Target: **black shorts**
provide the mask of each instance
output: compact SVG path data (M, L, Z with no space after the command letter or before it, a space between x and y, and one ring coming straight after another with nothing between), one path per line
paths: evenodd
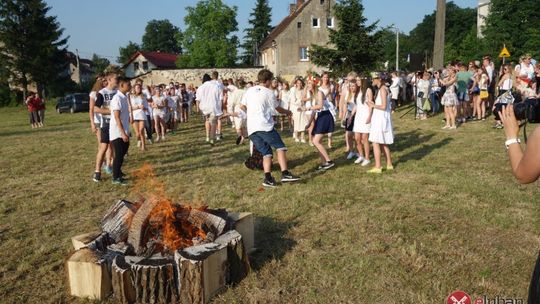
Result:
M182 103L182 108L185 109L189 108L189 104L187 103Z
M109 144L110 143L109 136L109 125L104 125L104 126L100 128L101 136L100 142L105 144Z

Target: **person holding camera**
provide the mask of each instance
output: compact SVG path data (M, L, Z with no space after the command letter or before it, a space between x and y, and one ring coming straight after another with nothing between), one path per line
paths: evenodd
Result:
M513 105L503 106L500 114L500 118L504 126L506 136L506 140L505 144L507 148L513 173L518 182L522 184L527 184L535 182L540 176L540 158L537 157L540 155L540 128L537 127L532 133L524 150L522 150L518 136L519 130L519 123L516 118Z

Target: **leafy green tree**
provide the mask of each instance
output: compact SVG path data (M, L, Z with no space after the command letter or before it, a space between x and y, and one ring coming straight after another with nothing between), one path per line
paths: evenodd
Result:
M93 54L91 61L93 62L94 68L95 73L98 74L104 72L105 70L111 63L108 59L104 58L101 57L96 54Z
M63 38L63 30L54 16L47 16L50 9L43 0L2 0L0 4L0 41L2 45L0 49L1 62L5 65L14 83L21 85L25 97L30 82L35 81L39 90L57 81L67 69L67 63L64 56L65 48L68 38Z
M351 71L365 72L375 68L382 57L380 50L382 47L381 32L376 32L377 22L370 25L366 25L367 20L364 16L364 8L360 0L339 0L334 7L334 14L337 21L337 29L329 29L329 45L325 46L311 45L310 58L317 65L326 67L339 75L343 75Z
M231 33L237 31L238 24L236 20L237 10L236 6L229 7L220 0L201 0L193 7L186 7L187 14L184 19L186 26L184 34L183 44L185 47L184 54L180 56L177 62L177 66L184 68L211 67L232 67L236 65L238 42L238 38Z
M536 57L540 56L540 13L537 0L492 0L490 12L486 19L486 25L483 30L485 47L491 55L497 56L502 48L503 44L506 44L514 59L518 59L521 54L530 53Z
M243 44L241 46L244 51L241 57L242 63L249 66L253 66L255 64L254 57L259 55L256 54L258 47L268 35L272 28L271 25L271 8L269 7L268 0L257 0L255 7L250 15L250 19L248 21L250 27L245 29L245 36Z
M138 44L131 41L129 41L129 42L125 47L121 47L119 48L119 52L120 56L116 59L121 65L125 65L129 60L134 53L140 50L141 50L141 48Z
M168 20L150 20L145 29L145 33L142 38L142 49L146 51L160 51L162 52L179 54L182 50L181 46L182 34L179 28L175 26Z

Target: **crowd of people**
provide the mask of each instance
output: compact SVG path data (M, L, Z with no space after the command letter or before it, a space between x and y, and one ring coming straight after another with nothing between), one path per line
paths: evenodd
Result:
M497 74L493 61L488 57L466 64L460 61L450 62L443 70L426 70L407 75L399 72L361 75L351 71L345 78L332 79L329 73L295 77L291 82L275 77L269 70L262 70L256 79L222 79L217 72L205 74L199 87L178 83L145 86L140 79L135 80L126 92L121 92L117 74L112 73L99 77L90 95L90 117L92 129L98 141L94 181L100 182L102 171L113 176L113 183L125 184L121 170L122 157L128 148L119 141L124 139L122 132L112 132L125 128L129 142L129 127L131 123L139 150L145 151L148 144L163 141L177 130L179 123L187 122L191 114L198 113L204 118L206 143L214 144L223 139L222 128L229 123L236 131L236 145L250 141L250 155L260 154L260 166L265 174L263 185L274 188L277 184L270 171L272 160L272 147L276 152L284 183L300 179L288 171L285 145L281 136L291 136L295 144L307 144L313 147L320 157L319 171L330 170L335 164L328 151L332 146L333 135L337 125L345 129L345 158L363 167L375 164L366 172L377 174L394 169L390 149L394 141L392 112L412 100L416 119L425 120L444 110L444 130L453 130L465 123L473 121L485 121L496 103L506 102L502 95L517 92L522 98L537 97L539 92L537 84L540 68L529 55L524 55L518 64L503 64ZM119 123L125 110L128 114L128 124ZM120 96L116 109L111 105L116 96ZM504 128L498 120L493 127ZM119 107L126 98L127 107ZM122 115L116 117L116 110Z

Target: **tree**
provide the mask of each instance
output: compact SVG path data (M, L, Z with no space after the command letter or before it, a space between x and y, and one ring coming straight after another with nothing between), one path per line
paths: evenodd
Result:
M64 56L65 46L69 37L63 38L63 31L56 20L56 16L46 16L50 9L42 0L5 0L0 3L0 41L4 44L0 48L0 56L10 73L10 77L15 83L22 85L24 97L26 95L28 86L31 81L35 81L39 90L54 83L68 67Z
M257 55L258 47L268 35L272 28L270 24L271 22L271 8L269 7L268 0L257 0L255 7L250 15L250 19L248 21L251 27L246 28L244 42L241 46L244 51L241 57L242 63L249 66L253 66L255 63L254 59Z
M230 7L226 5L220 0L203 0L198 2L196 6L186 8L187 14L184 19L186 26L184 34L183 44L185 47L184 54L177 60L177 65L182 68L219 67L232 67L236 65L237 54L238 38L231 34L237 30L237 23L236 18L237 10L236 6Z
M134 53L141 50L140 46L136 43L129 41L127 45L125 47L121 47L119 48L119 52L120 56L116 60L122 65L126 65L129 60Z
M93 54L91 61L92 61L94 66L94 70L96 74L103 73L107 67L111 64L109 60L101 57L96 54Z
M364 8L360 0L340 0L334 7L334 14L337 21L337 29L329 29L329 45L325 46L311 45L310 57L313 62L318 65L327 67L335 73L343 75L350 71L365 72L375 68L381 57L381 51L382 47L381 38L381 32L375 32L378 21L370 25L366 25L367 20L364 16Z
M508 47L515 60L525 53L530 53L534 56L540 56L540 18L540 13L537 0L492 0L491 5L490 12L486 19L486 24L483 30L485 47L492 56L497 56L504 43Z
M182 34L179 28L175 26L168 20L150 20L145 29L145 33L142 38L142 49L146 51L158 51L178 54L182 52L181 46Z

